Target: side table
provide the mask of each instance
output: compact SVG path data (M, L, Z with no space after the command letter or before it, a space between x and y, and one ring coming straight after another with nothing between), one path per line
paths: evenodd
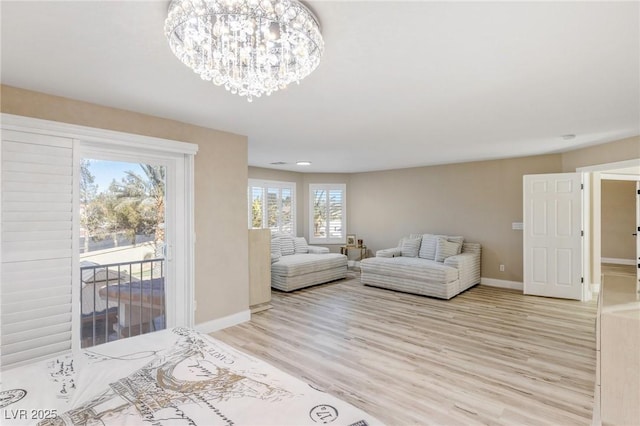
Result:
M367 247L365 246L341 246L340 249L340 253L349 256L349 251L353 251L358 250L360 254L359 258L354 261L358 262L367 257Z

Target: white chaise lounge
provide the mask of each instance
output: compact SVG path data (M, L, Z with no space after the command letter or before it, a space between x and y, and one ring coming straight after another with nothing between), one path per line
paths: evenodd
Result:
M272 236L271 245L271 255L272 259L271 272L271 286L276 289L288 292L302 288L345 278L347 274L347 256L331 252L325 247L309 246L303 237L295 237L287 235Z
M360 265L361 269L361 282L366 285L439 298L449 299L480 282L481 245L477 243L465 243L462 237L456 237L440 235L424 234L401 239L399 247L376 251L376 257L363 259Z

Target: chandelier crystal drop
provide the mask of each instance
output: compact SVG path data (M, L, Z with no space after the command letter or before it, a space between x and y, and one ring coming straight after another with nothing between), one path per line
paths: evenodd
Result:
M191 68L204 79L241 96L246 96L248 100L282 89L294 81L298 83L318 67L324 48L324 44L317 19L310 10L297 0L172 0L165 23L165 33L172 51L184 64Z

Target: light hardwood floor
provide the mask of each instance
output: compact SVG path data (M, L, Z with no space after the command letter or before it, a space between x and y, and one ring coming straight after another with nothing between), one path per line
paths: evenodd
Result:
M601 271L603 275L616 275L629 276L636 277L636 265L629 265L609 264L603 263L601 266Z
M472 425L476 424L509 425L552 425L591 424L595 374L595 324L596 304L521 295L521 291L477 286L448 301L406 294L363 286L358 279L347 279L290 293L273 292L273 309L255 314L249 322L214 333L214 337L266 361L370 413L389 425Z

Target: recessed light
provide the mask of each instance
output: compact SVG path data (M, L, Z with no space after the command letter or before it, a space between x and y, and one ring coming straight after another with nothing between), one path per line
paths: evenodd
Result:
M296 164L300 166L307 166L311 165L311 162L309 161L298 161Z
M572 140L576 138L576 135L574 134L566 134L561 136L563 140Z

